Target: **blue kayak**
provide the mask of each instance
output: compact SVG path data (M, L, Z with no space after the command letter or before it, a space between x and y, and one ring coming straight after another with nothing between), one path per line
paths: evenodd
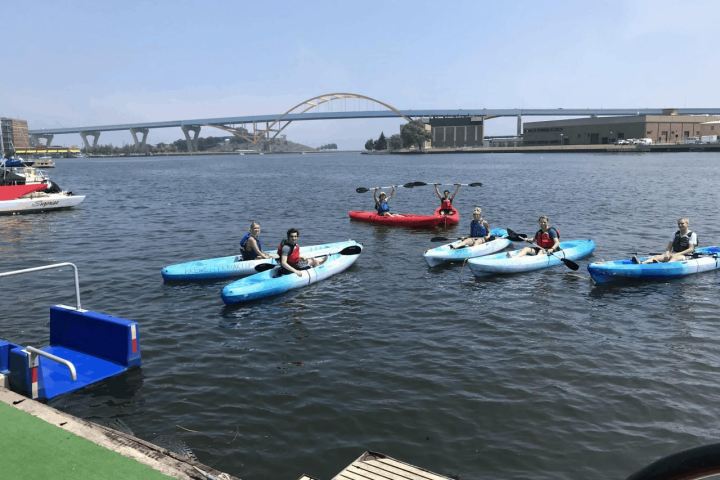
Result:
M453 249L449 247L457 242L449 243L435 248L429 249L424 253L424 257L429 266L433 267L445 262L461 262L467 259L492 254L504 249L510 245L511 241L507 238L507 230L500 228L495 228L491 230L491 234L496 237L495 239L479 245Z
M181 281L222 279L252 275L258 272L254 269L259 265L267 263L277 265L277 252L266 251L275 258L267 259L245 260L240 256L235 255L208 259L191 261L167 266L161 269L161 273L165 281ZM347 241L337 242L307 246L301 246L300 251L301 256L308 258L325 255L338 252L349 246L360 245L351 239Z
M551 255L528 255L521 257L515 256L517 251L506 252L480 257L468 260L468 265L475 276L480 276L494 274L509 274L526 272L556 266L562 264L562 258L574 261L590 255L595 250L595 244L591 239L585 240L569 240L560 242L561 250Z
M355 244L357 253L351 254L336 253L328 255L320 265L302 271L300 276L293 273L281 275L279 266L233 282L224 287L221 294L223 302L228 305L250 301L284 293L292 289L300 288L325 279L349 268L358 258L362 248L359 244Z
M688 256L686 260L680 261L658 263L640 264L632 263L631 259L627 259L592 263L588 266L588 270L595 284L605 284L630 280L666 280L717 269L720 268L720 261L717 257L720 253L720 247L716 246L696 248L694 255ZM641 257L641 261L650 257Z

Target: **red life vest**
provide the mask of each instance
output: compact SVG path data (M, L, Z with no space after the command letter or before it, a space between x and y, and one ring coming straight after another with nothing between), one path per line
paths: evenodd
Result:
M284 239L280 244L277 251L279 257L282 258L282 250L284 245L287 245L291 247L291 251L287 257L287 262L290 266L295 267L299 264L300 260L300 248L297 244L293 245L288 244Z
M550 231L554 230L557 236L558 242L560 238L560 234L558 230L554 227L549 227L548 232L544 232L541 230L537 231L534 237L534 243L543 248L543 249L547 249L551 248L555 244L554 240L550 235Z
M453 210L452 203L453 202L449 199L441 199L441 207L439 207L443 210Z

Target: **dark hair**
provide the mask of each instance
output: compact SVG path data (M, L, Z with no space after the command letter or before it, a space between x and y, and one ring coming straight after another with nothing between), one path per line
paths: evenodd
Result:
M448 190L444 190L443 193L445 195L449 195L450 193L450 191Z
M300 231L295 228L290 228L287 232L286 234L287 238L290 238L291 234L296 233L299 237Z

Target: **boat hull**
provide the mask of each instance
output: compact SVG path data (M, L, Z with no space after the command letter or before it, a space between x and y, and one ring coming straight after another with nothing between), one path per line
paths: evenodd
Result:
M194 281L232 278L256 274L255 266L266 263L277 265L277 259L243 260L239 255L227 256L193 261L170 265L162 268L161 273L164 281ZM300 253L302 257L313 257L335 253L349 246L360 245L351 239L347 241L307 246L301 246ZM277 253L268 251L267 253L277 257Z
M382 225L421 228L431 228L439 226L445 226L456 225L459 221L459 213L456 209L449 215L440 214L440 208L437 208L433 215L401 214L379 216L376 211L352 211L348 212L349 217L353 220Z
M696 258L690 258L683 261L645 264L635 264L629 259L601 262L595 262L588 265L588 270L594 282L600 285L633 281L660 281L678 278L697 273L720 269L720 247L714 246L696 248L696 253L702 255Z
M595 244L591 239L585 240L570 240L559 243L562 250L552 255L529 255L521 257L507 257L506 252L470 259L468 265L474 275L479 276L498 274L508 274L521 273L538 270L555 266L562 264L561 257L574 261L590 255L595 250Z
M496 228L491 230L491 234L497 237L495 240L476 246L453 249L450 248L451 243L427 250L423 255L425 260L430 267L436 266L446 262L460 262L470 258L480 257L498 252L508 247L512 243L508 238L502 238L508 235L505 229Z
M301 271L301 276L294 274L279 275L279 267L244 278L231 283L224 287L221 294L223 302L227 305L236 304L264 298L281 294L293 289L304 287L325 279L347 269L356 261L360 254L352 255L343 255L336 253L328 256L324 263L316 267Z
M45 194L38 196L34 196L0 201L0 214L5 215L19 213L24 213L41 212L75 207L84 201L85 195L72 195L64 193Z

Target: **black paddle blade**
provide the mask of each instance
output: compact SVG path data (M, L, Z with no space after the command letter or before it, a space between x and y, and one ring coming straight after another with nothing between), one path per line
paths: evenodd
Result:
M420 181L411 182L413 183L413 186L417 187L421 186L425 186L428 184L425 182Z
M359 193L365 193L369 191L369 189L364 187L358 187L357 189L356 187L356 192Z
M432 237L430 240L430 242L446 242L450 240L449 238L441 236L435 236L437 237Z
M341 255L357 255L361 253L362 251L362 247L358 245L353 245L346 247L339 251L338 253Z
M473 187L478 187L483 185L482 182L475 182L473 183L469 183L468 186Z
M508 228L506 230L508 233L507 238L512 241L524 241L528 238L526 234L519 234L512 230Z
M576 271L579 269L579 265L571 260L564 258L559 259L562 261L564 265L571 269L571 270Z
M276 266L275 264L267 263L262 263L257 265L253 268L258 272L263 272L275 268Z
M405 188L413 188L415 185L416 187L415 182L411 182L401 185Z

